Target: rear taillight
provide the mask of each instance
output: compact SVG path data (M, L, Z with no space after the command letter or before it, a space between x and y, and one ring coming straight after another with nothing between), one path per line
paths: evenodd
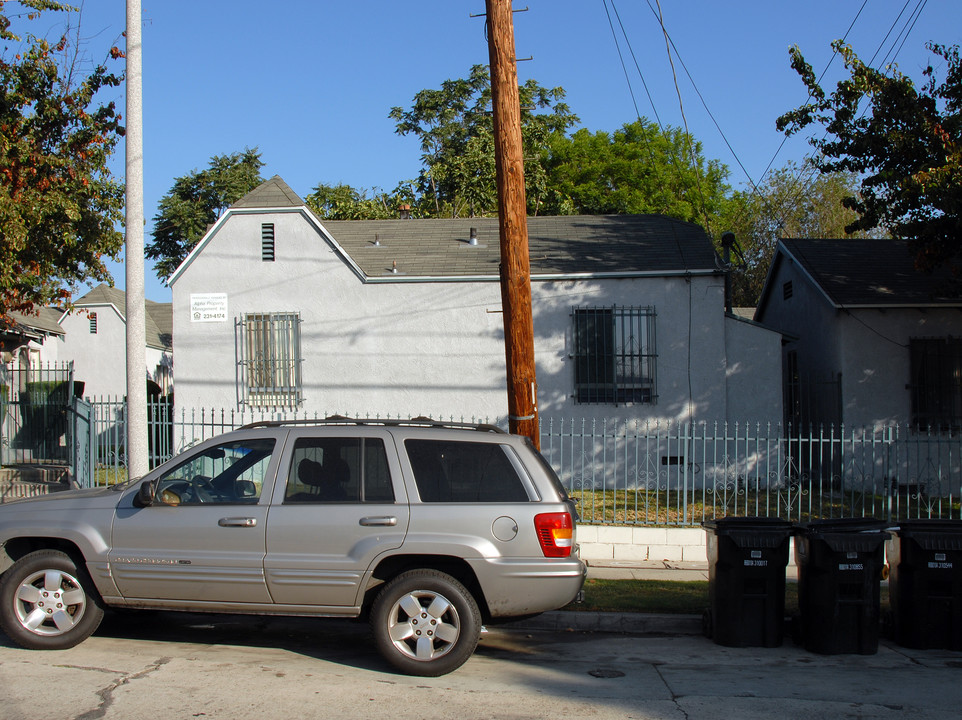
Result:
M566 512L546 513L536 515L534 521L537 534L545 557L569 557L572 551L574 527L571 514Z

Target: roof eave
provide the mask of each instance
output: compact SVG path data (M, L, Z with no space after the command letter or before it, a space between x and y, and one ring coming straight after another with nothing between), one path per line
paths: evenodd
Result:
M637 278L710 276L718 274L718 270L680 270L678 271L634 271L532 274L531 278L532 282L610 279L630 279ZM495 275L397 275L369 276L362 273L362 279L365 284L416 283L459 283L482 282L500 282L500 277Z

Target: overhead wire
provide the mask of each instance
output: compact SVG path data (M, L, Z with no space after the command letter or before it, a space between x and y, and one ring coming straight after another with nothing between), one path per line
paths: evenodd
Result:
M637 118L641 119L640 110L635 96L630 77L621 49L608 6L607 0L603 0L603 2L615 45L623 70ZM641 79L653 111L659 126L662 127L660 118L655 107L653 99L643 74L641 74L639 68L639 75ZM654 153L648 141L647 134L642 133L643 138L651 160L653 164L655 163ZM630 44L629 45L629 51L631 51ZM633 50L632 57L634 58Z

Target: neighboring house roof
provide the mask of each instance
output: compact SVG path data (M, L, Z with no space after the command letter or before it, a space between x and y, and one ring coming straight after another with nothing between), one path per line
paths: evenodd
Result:
M165 350L173 349L172 337L173 319L172 303L162 303L146 300L145 305L146 315L145 319L146 345L153 348ZM77 308L112 307L125 323L126 296L125 292L105 284L100 284L74 303ZM62 312L61 319L66 314Z
M13 312L9 313L12 320L27 332L33 331L46 335L63 335L64 331L58 322L62 313L59 309L50 307L43 307L38 309L36 314Z
M404 282L434 280L498 279L500 259L499 222L497 218L423 219L360 221L320 221L280 177L275 176L238 201L214 224L167 282L173 283L233 213L270 212L299 212L324 235L364 282ZM532 278L541 279L608 276L615 277L709 274L720 272L711 240L700 226L658 215L528 217L527 224ZM477 244L470 244L472 227L477 231Z
M835 308L861 308L934 307L962 306L962 298L943 294L950 276L947 270L926 274L916 270L906 242L892 239L782 239L777 246L771 269L759 305L760 309L768 302L777 265L786 260L796 263L800 270Z

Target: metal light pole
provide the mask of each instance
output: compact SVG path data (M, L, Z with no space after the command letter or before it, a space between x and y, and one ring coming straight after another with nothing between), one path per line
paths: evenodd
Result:
M129 478L145 475L149 468L147 432L146 364L146 325L144 263L143 135L142 94L142 28L141 0L126 0L126 106L127 120L125 141L126 227L125 242L127 425L127 463Z

